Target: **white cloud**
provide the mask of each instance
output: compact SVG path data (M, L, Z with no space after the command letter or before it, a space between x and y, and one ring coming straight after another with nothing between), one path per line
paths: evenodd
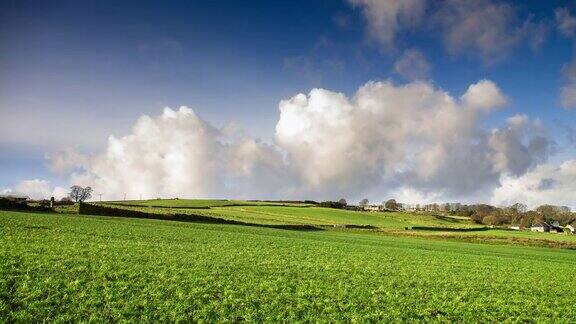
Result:
M576 17L572 16L568 8L558 8L554 11L555 17L557 27L560 33L567 37L574 37L576 30Z
M508 175L504 175L501 181L502 185L494 191L492 202L497 205L508 205L518 202L524 202L531 208L544 204L566 205L576 209L576 202L573 195L576 191L576 160L568 160L559 165L545 164L540 165L531 171L519 177Z
M51 170L57 173L65 173L72 170L76 168L80 168L88 166L89 161L89 157L78 152L72 149L68 148L61 151L55 154L51 153L46 154L45 156L50 162L49 166Z
M425 10L426 4L426 0L348 0L354 7L360 7L363 15L368 25L368 33L371 38L376 41L385 48L390 49L394 48L395 44L396 34L402 29L416 26L420 23Z
M466 54L477 55L486 63L490 64L502 59L524 40L528 41L533 49L537 49L545 39L547 28L543 23L534 23L532 15L523 20L519 18L516 8L507 3L489 0L448 0L443 2L441 7L434 18L442 28L444 40L448 51L453 54Z
M515 115L507 120L507 127L499 130L494 130L489 137L488 143L493 152L491 158L494 164L494 168L498 171L503 173L507 172L513 175L519 175L523 174L539 163L543 162L547 159L551 146L548 137L542 128L538 119L532 123L526 115ZM528 133L530 137L527 140L526 136Z
M561 104L563 108L570 109L576 107L576 83L568 83L562 87L561 90Z
M413 49L409 49L404 51L402 55L398 58L394 64L393 68L395 73L401 76L405 79L409 81L425 79L429 78L430 69L430 65L425 57L421 51Z
M70 181L75 184L92 186L98 195L102 193L103 199L120 199L126 193L128 197L133 199L142 196L147 198L164 197L208 197L234 193L244 197L248 194L260 191L241 192L240 189L258 189L262 192L269 190L261 176L271 176L270 172L282 163L281 155L271 147L249 139L244 139L237 143L230 143L223 133L203 121L190 108L182 107L176 111L166 107L159 117L142 116L134 125L131 134L120 138L109 136L107 150L103 153L88 157L71 152L49 155L54 169L65 169L75 164L81 164L82 170L74 172ZM262 186L255 188L255 184Z
M45 180L35 179L30 180L24 180L18 183L13 189L11 188L3 189L2 192L4 194L8 194L25 195L35 200L44 199L50 199L53 195L57 199L67 196L67 190L61 187L52 188L49 182Z
M560 92L560 102L562 107L566 109L571 109L576 107L576 60L572 60L569 64L564 65L562 69L562 73L566 81L565 82L564 86L561 87Z
M465 105L471 108L486 111L502 107L507 104L507 99L493 82L488 80L481 80L481 81L468 87L467 91L461 98Z
M118 138L110 135L107 148L103 153L83 157L71 151L49 155L55 169L72 171L71 184L90 185L105 199L121 199L125 192L129 198L179 197L292 198L335 199L341 196L355 200L365 194L375 197L385 197L389 193L412 193L416 197L442 197L446 199L469 197L487 192L487 199L504 174L521 176L546 159L550 144L546 134L537 121L531 121L525 116L512 116L503 128L487 131L479 126L483 118L506 103L506 98L495 84L485 79L473 84L459 99L427 82L418 81L397 85L389 81L369 82L359 88L353 97L324 89L312 89L309 94L299 94L279 103L280 115L276 128L275 144L269 145L250 138L232 136L227 130L218 130L201 119L189 108L183 107L176 111L166 107L158 117L142 116L135 124L130 135Z
M290 168L301 177L304 190L322 196L335 196L353 192L358 194L383 185L388 191L403 186L426 192L443 192L446 196L465 195L497 185L501 173L511 172L518 173L533 165L542 152L530 147L534 141L532 128L515 126L523 131L502 130L491 133L484 132L477 126L482 115L479 111L490 111L506 103L505 97L492 82L484 80L472 85L460 101L426 82L415 82L397 86L389 82L370 82L361 87L352 99L342 94L322 89L314 89L308 95L300 94L280 103L280 119L276 128L276 144L286 152ZM519 151L526 154L518 155Z

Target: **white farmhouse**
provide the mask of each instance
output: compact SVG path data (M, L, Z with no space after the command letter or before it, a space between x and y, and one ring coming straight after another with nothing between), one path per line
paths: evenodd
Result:
M379 205L369 205L364 207L364 210L368 211L377 212L381 210L383 208Z
M543 222L539 222L541 223L534 224L532 225L531 230L531 231L536 232L550 232L550 227L547 223Z

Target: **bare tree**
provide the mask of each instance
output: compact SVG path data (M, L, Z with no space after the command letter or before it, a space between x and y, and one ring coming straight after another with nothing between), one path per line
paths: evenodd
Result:
M526 213L528 210L527 205L522 203L516 203L509 207L517 213Z
M76 185L75 185L70 188L71 190L69 194L69 197L74 201L78 203L78 202L82 202L86 200L91 198L93 189L89 186L84 188L80 186Z
M366 207L369 203L368 199L364 198L366 199L362 199L359 203L359 206L363 208L364 207Z

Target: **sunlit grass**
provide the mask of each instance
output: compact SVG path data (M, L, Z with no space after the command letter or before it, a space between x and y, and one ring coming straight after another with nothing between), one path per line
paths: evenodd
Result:
M0 212L0 317L8 322L55 321L240 321L384 321L433 320L466 322L533 321L569 322L576 318L576 290L572 287L576 257L575 251L541 248L475 244L404 237L385 236L344 231L303 232L231 225L202 224L112 217Z

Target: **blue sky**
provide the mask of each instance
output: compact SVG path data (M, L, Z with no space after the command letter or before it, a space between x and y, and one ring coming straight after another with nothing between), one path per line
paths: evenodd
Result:
M426 6L416 25L398 25L390 43L374 37L367 12L379 9L370 6L369 1L173 1L169 2L147 1L0 1L0 110L3 130L0 142L0 188L12 188L24 179L45 179L53 185L68 186L68 175L52 172L45 156L70 147L86 154L98 154L106 149L108 135L125 136L140 115L158 116L164 107L190 106L204 120L219 129L232 121L240 125L245 135L273 145L279 102L317 87L351 96L367 81L392 80L399 85L410 82L394 71L394 65L408 49L422 54L428 65L427 82L457 98L472 84L484 78L493 81L509 100L507 106L479 122L485 130L504 126L506 118L519 114L540 119L555 143L554 152L547 161L559 163L575 158L575 145L567 140L567 130L576 123L576 111L561 107L560 90L568 81L562 71L573 59L574 39L560 31L555 12L559 7L575 12L576 3L569 1L476 1L477 7L503 5L511 8L513 22L503 28L520 29L528 23L539 26L544 38L537 46L531 46L532 29L528 29L497 55L483 55L475 45L454 49L447 45L441 1L421 1Z

